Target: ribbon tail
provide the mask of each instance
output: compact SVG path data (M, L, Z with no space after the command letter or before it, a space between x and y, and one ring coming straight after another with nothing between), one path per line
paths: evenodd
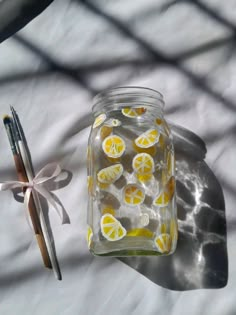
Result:
M0 191L4 191L9 190L16 188L22 188L26 186L27 186L28 183L17 181L9 181L7 182L3 183L5 182L0 183Z
M63 225L63 215L60 208L59 209L58 205L53 198L49 191L47 190L43 187L38 185L34 185L34 187L35 191L36 191L46 199L53 207L56 211L60 218Z
M26 220L30 228L33 230L33 226L31 220L30 221L29 206L29 202L32 191L32 188L30 187L29 186L25 192L24 201L25 214Z

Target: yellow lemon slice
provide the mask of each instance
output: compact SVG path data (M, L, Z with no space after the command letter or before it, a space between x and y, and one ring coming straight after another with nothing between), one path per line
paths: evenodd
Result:
M157 150L156 147L157 146L152 146L148 148L144 148L138 147L135 143L134 141L133 146L134 150L138 153L147 153L151 155L152 156L154 156L155 155Z
M116 241L122 239L126 234L127 233L125 229L121 224L115 217L110 214L107 214L103 215L100 222L102 235L108 240L111 241Z
M93 129L96 128L102 124L106 119L106 114L102 113L104 114L101 114L97 117L96 118L93 125Z
M171 247L171 238L169 234L165 233L163 233L155 238L154 242L157 248L160 253L168 253L170 251Z
M142 115L146 112L146 108L142 107L138 108L126 107L128 108L123 108L122 110L122 114L127 117L132 118L134 118Z
M155 120L157 125L161 126L160 125L164 122L163 121L162 119L158 117L159 118L155 118L157 119Z
M165 142L164 138L162 134L160 134L159 141L159 145L161 149L163 149L165 144Z
M170 201L173 197L175 190L175 179L173 175L168 181L164 189L154 200L153 204L160 207L166 207Z
M93 189L94 185L93 177L91 176L87 176L87 188L90 195L94 194L93 193Z
M128 231L127 232L126 236L133 237L141 237L152 238L154 234L153 232L148 229L144 228L136 228Z
M167 227L165 223L162 223L160 227L161 234L162 232L163 234L167 232Z
M89 226L88 225L87 234L87 240L88 248L90 248L92 242L93 232L91 227Z
M115 214L115 212L114 208L110 207L106 207L102 210L102 214L104 215L107 214L110 214L114 216Z
M153 179L153 175L151 174L140 174L138 173L135 175L138 180L142 183L146 183L151 180Z
M101 127L100 132L100 136L101 140L103 140L110 135L111 135L111 134L113 130L114 129L110 126L105 125Z
M105 138L102 144L102 147L105 154L109 157L113 158L117 158L119 157L124 153L125 149L125 144L124 140L120 137L115 135L112 135Z
M115 158L107 157L108 160L112 163L118 163L122 160L119 158Z
M170 200L169 195L166 191L162 191L154 200L153 204L156 206L161 207L166 207L168 204Z
M170 233L172 240L177 241L178 237L178 229L176 220L172 219L170 223Z
M139 147L144 148L148 148L152 146L156 143L158 142L160 134L159 133L157 129L150 129L148 130L142 134L136 139L135 140L135 144Z
M97 185L101 190L105 190L109 188L109 184L99 183L101 182L97 181Z
M169 200L171 200L174 194L175 190L175 178L173 175L168 181L166 185L166 188L165 189L169 196Z
M98 180L100 183L109 184L113 183L120 178L123 173L123 168L122 164L119 163L105 168L99 171L97 175Z
M134 157L132 162L132 166L135 172L139 174L149 174L153 172L154 170L154 163L153 159L150 154L144 153L139 153Z
M130 206L136 206L144 202L145 196L144 190L142 188L135 184L130 184L126 186L123 191L123 199L126 204Z

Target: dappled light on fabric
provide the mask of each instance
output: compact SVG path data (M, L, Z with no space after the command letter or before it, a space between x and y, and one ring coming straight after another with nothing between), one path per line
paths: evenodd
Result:
M174 255L163 257L144 257L122 258L120 259L155 283L169 289L176 290L191 290L205 288L222 288L227 284L228 278L228 265L226 231L225 205L222 189L214 174L205 162L204 159L207 152L204 143L201 138L186 129L176 125L172 125L172 130L174 137L174 142L176 155L177 201L178 227L179 233L177 249Z

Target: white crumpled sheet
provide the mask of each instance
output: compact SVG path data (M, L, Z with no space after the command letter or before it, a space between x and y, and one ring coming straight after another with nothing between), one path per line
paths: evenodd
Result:
M65 171L54 193L64 205L70 219L70 224L61 225L59 218L50 206L48 213L63 281L56 281L52 272L44 268L35 239L26 219L22 200L17 202L10 191L0 193L1 212L0 227L0 314L49 315L102 314L235 315L236 257L235 167L236 145L236 85L235 32L236 4L234 0L222 1L177 1L168 6L168 1L143 0L129 1L75 1L57 0L20 32L0 45L0 115L9 112L9 104L14 105L20 117L31 153L36 172L49 162L57 161ZM165 113L173 128L177 158L177 183L179 226L180 233L177 251L172 257L130 258L122 259L93 257L88 251L86 241L86 217L87 199L86 176L86 147L92 118L91 114L92 98L99 90L118 85L135 85L153 88L162 92L166 100ZM4 127L0 124L0 181L15 179L14 165Z

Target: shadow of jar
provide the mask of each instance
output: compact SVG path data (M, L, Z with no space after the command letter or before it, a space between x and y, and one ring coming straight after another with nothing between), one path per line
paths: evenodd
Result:
M123 262L131 267L155 283L165 288L178 291L206 288L222 288L227 284L228 276L228 264L226 240L226 230L225 207L223 192L221 187L215 175L204 161L206 153L205 143L196 135L188 130L176 125L170 124L172 131L174 141L176 160L176 181L177 197L178 227L179 233L177 249L173 255L160 257L132 257L118 258Z

